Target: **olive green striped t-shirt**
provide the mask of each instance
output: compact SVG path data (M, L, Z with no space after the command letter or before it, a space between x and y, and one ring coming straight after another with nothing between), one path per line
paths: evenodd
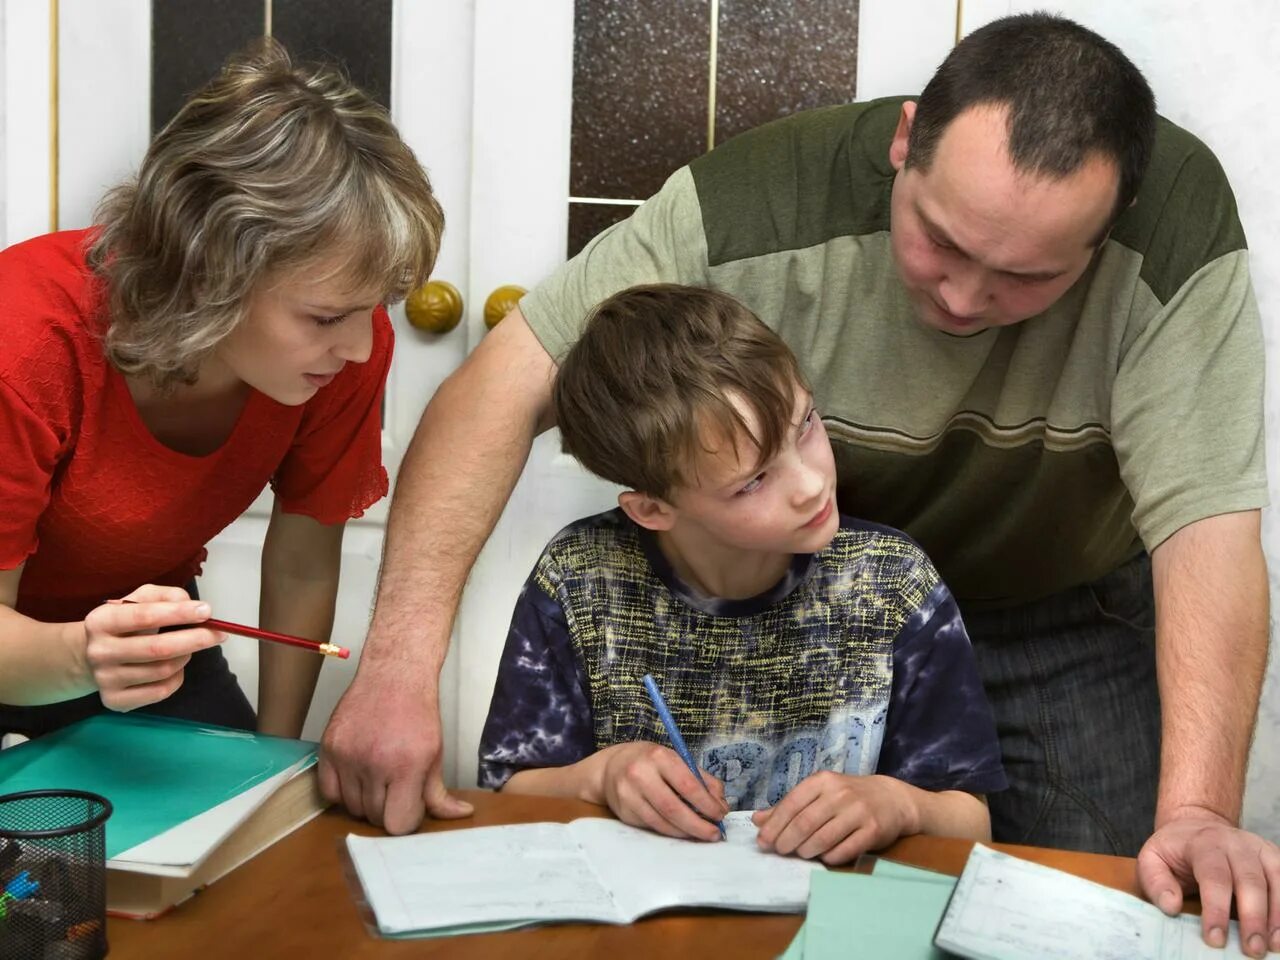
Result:
M662 281L714 287L740 298L789 343L810 378L837 456L841 511L904 530L923 545L961 602L1005 604L1028 600L1097 578L1199 518L1265 506L1262 337L1248 270L1248 252L1229 185L1213 154L1189 133L1161 118L1152 162L1136 203L1122 217L1082 278L1049 311L1015 325L957 338L920 323L892 264L889 226L893 171L887 156L902 100L897 98L808 111L743 134L681 169L632 217L608 230L521 301L522 311L552 358L564 356L594 304L627 285Z

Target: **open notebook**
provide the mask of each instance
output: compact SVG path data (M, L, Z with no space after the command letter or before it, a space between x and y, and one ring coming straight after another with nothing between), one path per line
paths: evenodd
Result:
M974 960L1019 960L1026 957L1051 957L1061 960L1214 960L1241 956L1237 921L1231 921L1225 950L1212 948L1202 942L1200 917L1184 914L1170 918L1152 904L1125 893L1052 868L1016 858L977 843L973 849L944 914L934 942L943 949Z
M153 917L219 877L320 812L325 807L315 783L315 744L145 715L109 713L96 716L0 753L0 789L7 794L36 789L80 789L103 795L114 805L106 826L108 910L125 916Z
M469 829L391 838L346 837L347 851L380 935L389 937L431 936L497 930L557 921L581 921L626 924L652 912L679 907L711 907L745 911L799 913L805 909L811 872L822 865L759 851L749 812L732 813L725 819L726 841L707 843L667 838L608 819L582 818L568 824L544 823Z

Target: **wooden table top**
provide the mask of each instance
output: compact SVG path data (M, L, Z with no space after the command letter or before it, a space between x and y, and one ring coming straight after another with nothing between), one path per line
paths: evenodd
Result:
M280 957L365 958L443 957L481 960L504 957L541 958L607 957L611 960L651 960L663 956L774 958L785 949L800 925L802 917L715 912L669 914L645 919L628 926L567 924L500 933L408 941L379 940L367 933L342 873L340 845L346 834L381 835L379 830L331 809L156 921L108 919L110 958L199 958L239 960ZM607 809L574 800L465 791L460 794L475 805L475 816L464 820L425 822L424 832L540 821L566 822L582 816L608 816ZM1132 893L1138 893L1133 859L997 844L997 848ZM949 838L909 837L888 848L882 855L902 862L959 875L973 843Z

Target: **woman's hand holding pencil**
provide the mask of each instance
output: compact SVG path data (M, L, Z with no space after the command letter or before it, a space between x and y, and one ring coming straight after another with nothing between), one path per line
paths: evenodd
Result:
M182 685L185 667L193 654L223 642L227 632L291 645L342 658L350 656L347 648L212 619L210 604L191 598L182 588L147 584L123 598L110 600L88 613L83 623L84 640L80 686L97 690L105 706L115 711L130 711L168 698Z
M324 655L347 659L350 655L349 649L333 643L316 641L305 638L208 617L209 609L208 604L200 604L197 609L202 611L202 626L219 631L249 638L289 645ZM138 601L126 598L107 602L111 603L137 603Z
M98 691L105 706L115 711L129 711L166 699L182 685L184 669L192 654L223 642L225 636L201 623L210 616L209 604L191 600L184 589L149 584L138 588L121 601L109 601L91 611L83 622L84 642L81 663L81 686ZM183 627L162 632L165 627Z

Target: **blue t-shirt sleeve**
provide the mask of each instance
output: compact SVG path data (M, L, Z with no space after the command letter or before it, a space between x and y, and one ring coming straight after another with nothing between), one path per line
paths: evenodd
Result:
M894 639L893 678L884 739L876 771L928 790L961 790L981 795L1007 788L993 714L982 685L971 645L957 605L945 584L939 583Z
M500 660L495 687L479 748L479 787L499 790L512 775L523 769L562 766L576 762L595 752L592 717L587 680L572 645L563 609L555 599L549 596L530 578L523 588L515 608L506 644Z

